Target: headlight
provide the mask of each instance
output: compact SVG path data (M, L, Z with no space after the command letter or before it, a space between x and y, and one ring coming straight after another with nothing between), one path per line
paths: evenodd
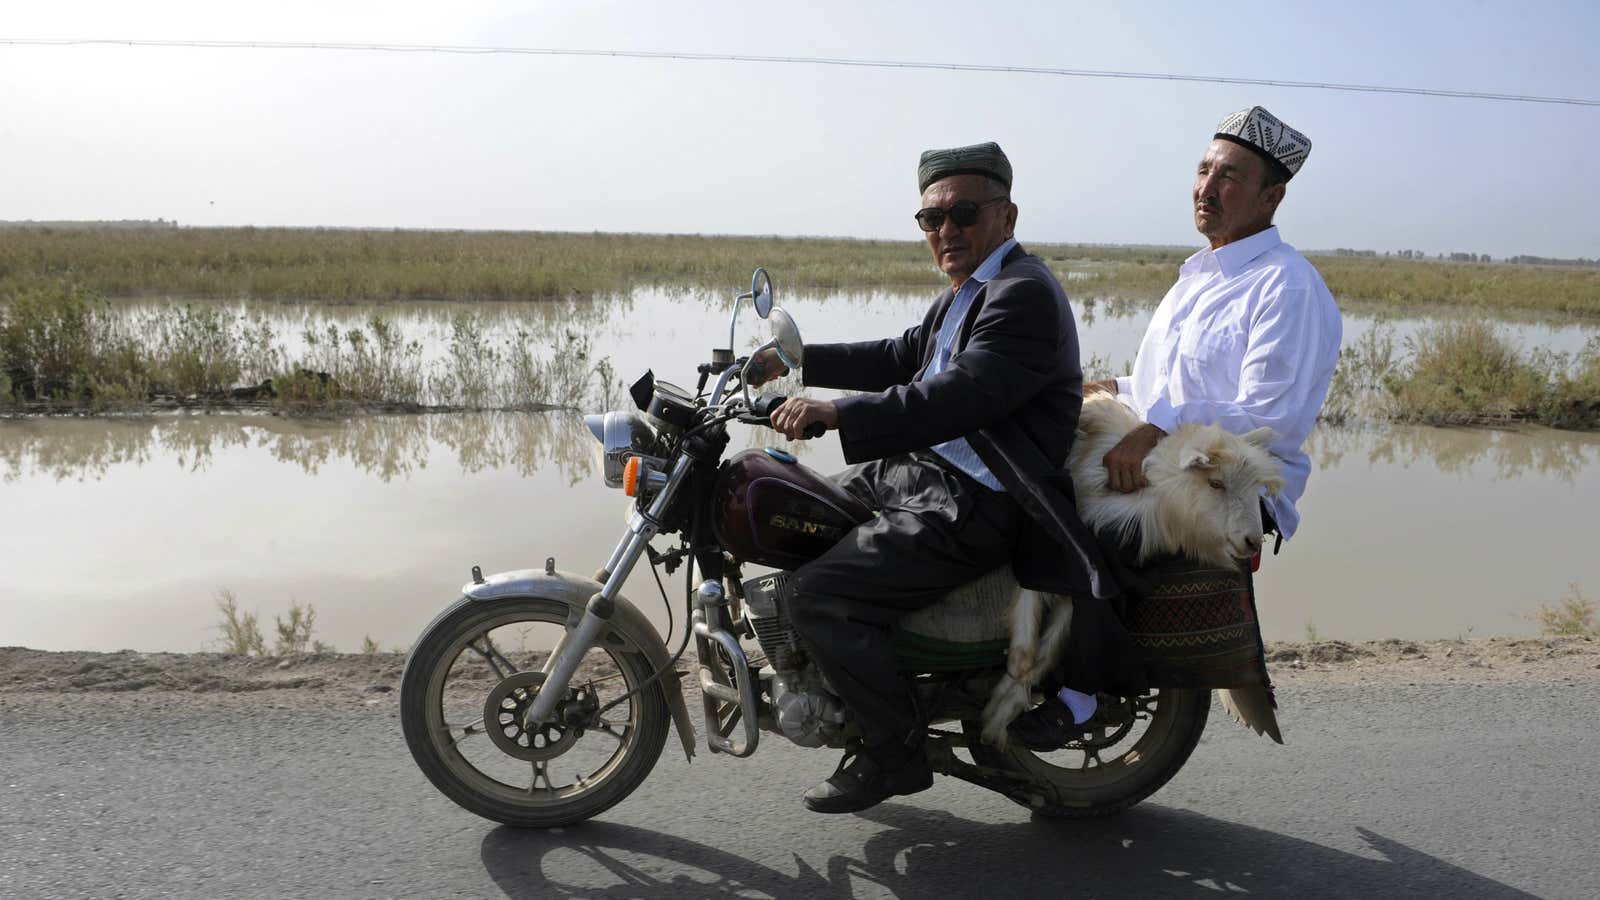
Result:
M604 479L608 487L619 488L623 486L624 467L629 456L635 455L658 456L658 438L655 430L640 414L633 412L612 411L607 413L586 415L584 419L586 425L604 448Z

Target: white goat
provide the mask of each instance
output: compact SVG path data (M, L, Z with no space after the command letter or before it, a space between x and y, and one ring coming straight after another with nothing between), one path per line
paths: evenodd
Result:
M1156 444L1142 466L1149 485L1126 495L1111 489L1103 457L1142 420L1110 394L1098 393L1085 399L1069 463L1080 517L1090 529L1116 535L1128 544L1138 535L1138 561L1178 551L1205 565L1233 566L1259 552L1263 536L1258 497L1263 488L1273 494L1283 487L1277 465L1266 451L1275 435L1265 427L1239 437L1215 425L1185 425ZM1021 589L1012 609L1007 671L985 707L983 736L987 742L1003 748L1008 724L1029 705L1032 688L1053 665L1071 626L1072 598ZM1224 691L1224 703L1238 719L1258 728L1253 709L1242 712Z

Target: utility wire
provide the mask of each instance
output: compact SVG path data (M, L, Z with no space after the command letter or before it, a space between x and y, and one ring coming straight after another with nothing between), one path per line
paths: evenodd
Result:
M1063 77L1146 80L1259 86L1515 102L1600 107L1600 99L1577 98L1380 85L1128 71L850 58L701 53L670 51L444 45L263 41L185 41L181 40L0 38L0 45L23 46L111 46L228 49L309 50L476 55L508 55L629 58L638 59L729 62L1022 74Z

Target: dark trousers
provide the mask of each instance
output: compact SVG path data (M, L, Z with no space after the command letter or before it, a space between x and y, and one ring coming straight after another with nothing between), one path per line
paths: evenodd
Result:
M1011 560L1026 513L1007 494L990 490L941 461L929 450L855 465L834 479L878 512L876 518L853 529L825 554L794 572L791 619L823 674L862 728L867 751L886 757L921 743L924 727L915 710L909 683L895 668L890 628L903 615L934 603L950 590Z

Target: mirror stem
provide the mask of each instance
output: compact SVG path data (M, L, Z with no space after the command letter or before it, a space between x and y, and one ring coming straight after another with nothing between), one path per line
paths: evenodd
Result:
M754 296L749 293L742 293L736 297L735 303L730 321L729 339L728 346L729 351L736 357L735 346L735 332L740 304L743 300L752 298Z

